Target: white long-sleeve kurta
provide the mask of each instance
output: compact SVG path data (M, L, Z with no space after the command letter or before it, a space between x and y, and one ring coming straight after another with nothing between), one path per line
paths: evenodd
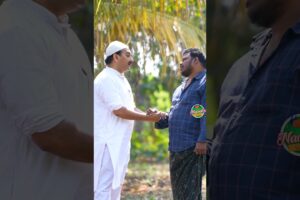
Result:
M0 128L0 149L1 153L0 160L0 200L19 200L23 199L40 200L80 200L93 198L93 188L92 184L93 168L92 164L88 164L71 161L41 150L32 140L31 135L37 132L43 132L53 127L63 120L69 121L75 124L79 130L92 134L93 129L92 124L92 88L93 80L90 63L83 47L77 37L66 22L59 22L57 17L40 5L29 0L10 0L4 2L0 9Z
M110 67L106 67L96 78L94 82L94 136L95 140L94 145L95 152L94 157L94 189L96 189L98 181L102 177L99 177L99 172L105 146L107 146L112 160L114 176L112 185L113 189L119 187L123 182L130 156L130 141L135 121L122 119L113 114L113 110L116 110L122 107L125 107L132 110L135 108L135 105L131 88L126 77Z

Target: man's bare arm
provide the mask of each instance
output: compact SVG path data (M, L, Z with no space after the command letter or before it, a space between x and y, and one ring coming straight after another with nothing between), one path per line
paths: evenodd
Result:
M73 124L66 121L63 121L54 127L44 132L35 133L32 135L32 139L42 150L53 154L61 157L67 159L75 161L91 163L93 162L93 137L78 130Z
M119 109L112 112L115 114L115 115L123 119L132 120L143 121L156 122L160 120L160 115L158 114L147 115L147 114L140 111L136 111L128 110L127 108L123 107Z

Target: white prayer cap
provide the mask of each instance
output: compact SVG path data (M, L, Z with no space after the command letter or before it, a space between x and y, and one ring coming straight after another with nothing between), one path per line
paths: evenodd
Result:
M114 41L110 43L106 49L106 50L105 54L106 58L121 50L126 49L126 48L129 49L129 47L125 44L121 42L117 41Z

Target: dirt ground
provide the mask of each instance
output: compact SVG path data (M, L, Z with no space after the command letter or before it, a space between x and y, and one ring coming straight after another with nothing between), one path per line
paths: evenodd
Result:
M172 200L172 196L170 183L169 170L168 163L130 163L123 188L122 195L122 200ZM203 200L206 200L206 177L204 177L202 183L202 192Z

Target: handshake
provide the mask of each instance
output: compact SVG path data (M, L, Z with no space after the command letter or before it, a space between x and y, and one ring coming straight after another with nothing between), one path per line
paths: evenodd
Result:
M157 122L162 119L162 120L166 119L168 115L167 114L167 113L159 111L155 108L148 108L146 112L146 117L147 117L149 121L153 122Z

